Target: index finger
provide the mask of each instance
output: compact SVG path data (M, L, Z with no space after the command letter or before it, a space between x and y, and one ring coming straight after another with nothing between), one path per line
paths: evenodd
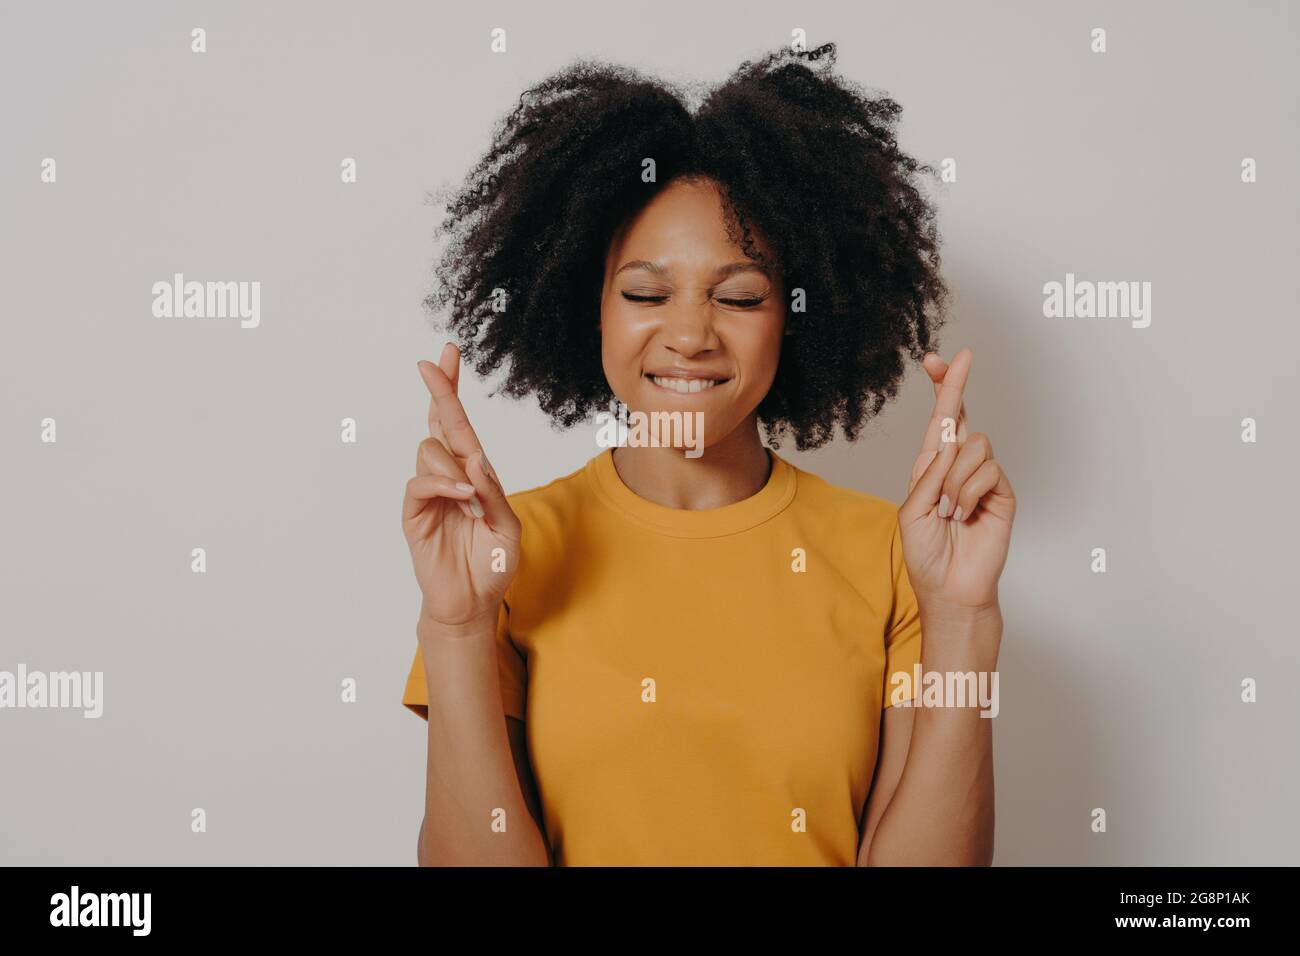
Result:
M445 344L439 365L450 380L453 391L458 394L458 384L460 369L460 350L450 341Z
M968 347L959 351L947 368L942 384L938 386L935 405L922 447L922 451L936 451L940 446L944 419L951 419L955 426L959 419L963 403L964 390L974 355Z
M419 364L422 377L436 405L437 420L450 451L463 460L482 448L471 425L449 377L440 367L422 360Z
M936 399L938 398L944 378L950 365L936 352L929 352L925 356L921 365L931 379ZM963 397L957 420L957 439L960 443L965 441L968 411Z
M449 378L453 391L458 392L458 383L460 367L460 352L451 342L446 342L444 346L437 365ZM441 440L443 436L437 413L437 403L431 393L428 409L428 429L431 437Z

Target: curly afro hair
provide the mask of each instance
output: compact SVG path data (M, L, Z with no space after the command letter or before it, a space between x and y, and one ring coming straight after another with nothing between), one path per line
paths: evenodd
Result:
M703 93L697 110L686 105L691 91L623 67L582 59L524 92L516 108L496 124L491 147L459 187L434 195L447 209L439 234L451 237L425 305L443 311L467 363L483 377L506 365L505 393L518 399L532 393L557 427L571 427L607 405L613 396L602 369L599 319L605 260L613 233L674 178L708 177L722 193L731 238L749 258L762 261L749 236L755 227L773 250L788 293L802 289L806 307L787 311L781 356L773 385L756 411L768 441L776 446L789 428L799 449L815 448L832 439L838 422L848 440L898 392L908 354L917 361L930 349L948 294L941 277L934 212L915 184L917 172L935 173L898 150L893 129L901 107L889 97L872 97L832 73L836 45L829 43L807 52L787 48L741 65L724 84ZM654 158L657 182L642 181L642 159Z

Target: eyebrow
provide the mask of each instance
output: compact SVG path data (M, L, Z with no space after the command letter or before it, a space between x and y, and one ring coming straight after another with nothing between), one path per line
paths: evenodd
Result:
M767 270L751 261L729 263L719 267L715 272L715 276L720 279L742 272L757 272L763 275L767 275ZM661 276L668 277L671 270L662 263L643 260L632 260L620 267L614 275L634 269L642 269Z

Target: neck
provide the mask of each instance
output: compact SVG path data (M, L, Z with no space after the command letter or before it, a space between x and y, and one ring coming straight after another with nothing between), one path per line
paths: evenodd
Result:
M631 491L651 502L675 509L699 510L723 507L749 498L761 491L769 479L772 462L758 435L756 418L752 417L719 442L707 445L700 458L686 458L681 448L661 447L616 447L613 451L613 462L620 479Z

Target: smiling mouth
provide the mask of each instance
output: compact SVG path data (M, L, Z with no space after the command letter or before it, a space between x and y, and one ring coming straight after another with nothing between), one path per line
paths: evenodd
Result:
M731 380L727 378L719 379L669 377L645 374L644 377L649 380L656 386L662 389L680 394L689 394L707 391Z

